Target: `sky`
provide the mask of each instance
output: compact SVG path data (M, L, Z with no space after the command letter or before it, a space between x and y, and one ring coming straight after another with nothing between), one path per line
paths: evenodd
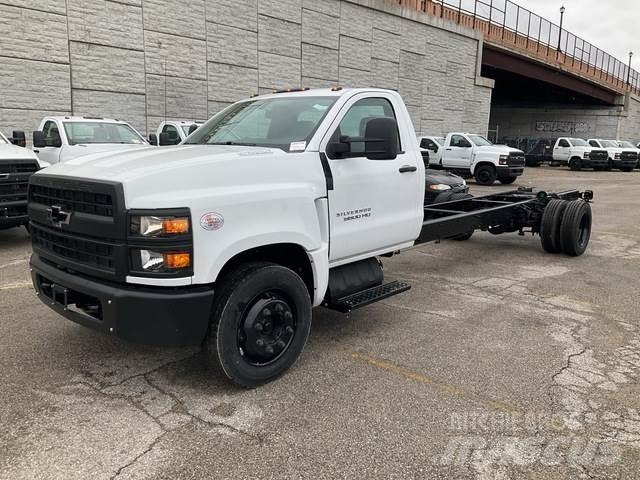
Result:
M566 9L564 16L563 28L591 43L621 60L628 63L628 52L634 51L632 66L635 70L640 71L640 1L636 0L514 0L520 5L558 24L560 17L559 9L563 4Z

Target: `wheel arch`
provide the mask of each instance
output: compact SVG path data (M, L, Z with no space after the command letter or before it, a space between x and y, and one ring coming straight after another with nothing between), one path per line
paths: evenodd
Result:
M313 262L307 251L302 245L294 243L273 243L252 247L237 253L226 261L218 273L216 279L218 281L235 268L244 263L255 261L260 261L271 262L288 268L295 272L301 277L308 289L312 303L316 286L316 276L313 266Z
M492 161L486 160L482 159L484 160L479 160L474 166L472 174L473 172L474 176L477 170L477 169L483 166L489 166L493 168L493 169L497 171L497 167L496 166Z

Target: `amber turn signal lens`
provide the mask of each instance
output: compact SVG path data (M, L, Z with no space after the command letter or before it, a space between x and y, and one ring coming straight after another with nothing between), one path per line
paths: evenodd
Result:
M175 269L182 269L190 267L191 263L191 257L190 253L164 253L163 256L164 264L166 268Z
M162 227L163 233L168 234L185 234L189 232L189 218L173 218L163 220Z

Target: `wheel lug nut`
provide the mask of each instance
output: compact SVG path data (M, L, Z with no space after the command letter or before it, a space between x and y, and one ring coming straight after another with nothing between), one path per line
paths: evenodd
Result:
M267 317L271 316L272 312L268 308L264 308L266 309L263 309L262 314L263 316Z
M285 311L284 318L287 320L291 320L293 317L291 312L287 311L286 313Z
M294 333L293 332L293 328L291 326L287 326L286 328L286 332L290 334Z
M278 313L282 313L284 310L283 306L281 304L277 304L275 308L276 312Z
M261 339L259 339L256 341L256 345L259 347L263 347L264 345L264 341Z
M283 349L285 346L285 345L284 341L280 340L276 343L276 345L279 349Z
M274 350L272 346L267 346L266 349L265 349L268 354L273 354L274 352Z
M264 328L263 324L259 323L256 323L254 327L258 332L262 332Z

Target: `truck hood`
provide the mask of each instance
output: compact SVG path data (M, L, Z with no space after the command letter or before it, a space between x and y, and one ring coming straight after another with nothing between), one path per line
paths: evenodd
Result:
M64 148L66 149L63 162L66 163L73 159L90 155L106 152L115 152L133 150L137 150L145 148L153 148L148 144L134 144L93 143L89 144L79 144Z
M128 204L140 208L159 208L170 203L205 194L215 188L241 190L251 184L270 183L276 185L286 181L296 181L300 164L297 155L308 155L304 153L286 153L279 149L258 147L215 145L180 145L160 148L145 148L89 155L53 165L45 170L43 174L118 182L123 184ZM291 172L287 179L282 179L282 172ZM169 189L173 195L166 196Z
M524 154L524 152L520 150L512 148L508 146L504 145L492 145L490 146L486 146L476 147L478 152L501 155L507 155L513 153Z
M0 143L0 160L12 159L15 160L24 160L37 159L36 154L31 150L11 144Z

